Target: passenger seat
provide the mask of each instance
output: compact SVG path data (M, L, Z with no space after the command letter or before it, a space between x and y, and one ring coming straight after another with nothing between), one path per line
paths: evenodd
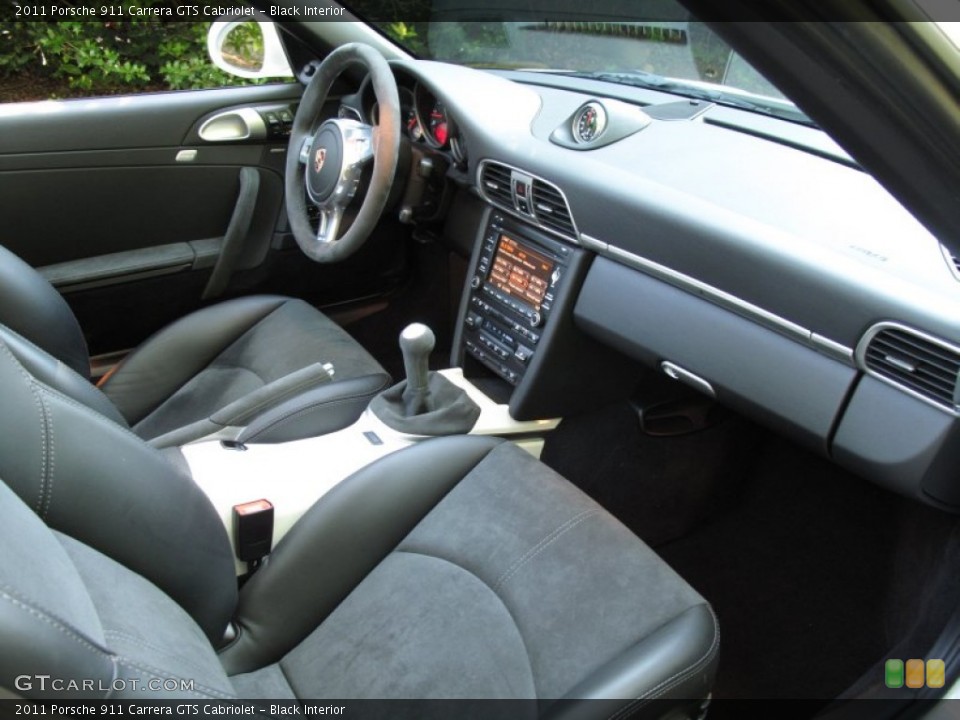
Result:
M409 698L522 699L523 714L532 717L696 717L711 688L720 644L715 616L706 601L620 523L563 478L510 443L480 437L450 437L425 441L372 464L342 482L313 506L277 546L267 561L238 592L232 548L215 510L184 470L125 428L36 380L0 341L0 540L5 554L0 579L0 687L15 695L64 699L106 696L99 688L118 678L140 678L109 697L174 699L178 693L149 688L150 678L194 680L190 698ZM15 678L26 673L99 681L72 691L17 687ZM423 707L400 704L390 715L423 716Z

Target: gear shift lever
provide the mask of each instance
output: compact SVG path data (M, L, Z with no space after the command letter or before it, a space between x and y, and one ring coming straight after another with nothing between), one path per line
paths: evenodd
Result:
M428 364L429 356L435 345L435 335L429 327L420 323L413 323L402 331L399 342L403 357L407 383L402 395L405 412L409 417L427 411L427 397L429 393L429 381Z
M481 413L480 407L463 390L440 373L428 371L428 359L435 345L435 336L428 326L415 322L403 329L399 340L407 378L377 395L370 403L370 411L385 424L394 430L416 436L435 436L468 433L474 426Z

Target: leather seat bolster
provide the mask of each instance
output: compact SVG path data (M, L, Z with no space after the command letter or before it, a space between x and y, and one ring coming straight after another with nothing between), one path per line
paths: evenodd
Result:
M32 267L5 248L0 245L0 324L5 325L64 363L83 377L89 377L89 357L86 343L80 327L69 306L60 294Z
M603 701L610 715L615 713L633 718L660 718L664 711L658 700L689 700L698 705L706 697L713 683L718 655L720 638L718 625L712 609L704 603L689 608L669 621L582 681L562 699L548 708L544 718L550 720L578 720L582 717L596 717L595 703L572 702L578 700Z
M358 419L374 396L389 385L391 380L387 374L373 374L322 385L290 399L254 418L237 439L242 443L275 443L320 436L347 427Z
M177 601L196 621L212 641L219 641L236 604L233 552L225 528L206 495L164 455L144 444L137 436L88 407L36 381L24 369L4 343L0 342L0 382L4 388L4 412L0 426L0 477L50 527L84 543L148 579Z
M104 415L123 427L127 427L126 421L104 394L90 382L86 376L82 376L65 364L22 336L6 327L0 326L0 342L4 342L28 372L42 382Z
M217 304L191 314L175 322L156 333L126 358L100 387L131 425L140 421L187 381L209 364L227 347L255 325L287 302L289 298L277 296L256 296L236 299Z
M502 440L482 437L447 437L427 441L373 463L343 481L315 504L278 545L267 564L242 588L236 619L240 629L239 637L221 652L221 659L228 674L250 672L278 660L310 634L369 573L379 564L445 495Z

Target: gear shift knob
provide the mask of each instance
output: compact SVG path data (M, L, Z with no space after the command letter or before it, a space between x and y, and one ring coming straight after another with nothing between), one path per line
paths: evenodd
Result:
M418 404L424 399L428 390L428 364L429 356L435 345L435 336L431 329L422 323L413 323L405 328L400 335L400 347L402 352L407 380L407 386L403 396Z

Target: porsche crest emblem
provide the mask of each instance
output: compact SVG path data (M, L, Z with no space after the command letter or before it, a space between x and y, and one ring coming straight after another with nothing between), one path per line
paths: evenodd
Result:
M316 150L314 157L314 164L315 172L319 173L324 165L325 160L327 151L326 148L320 148Z

